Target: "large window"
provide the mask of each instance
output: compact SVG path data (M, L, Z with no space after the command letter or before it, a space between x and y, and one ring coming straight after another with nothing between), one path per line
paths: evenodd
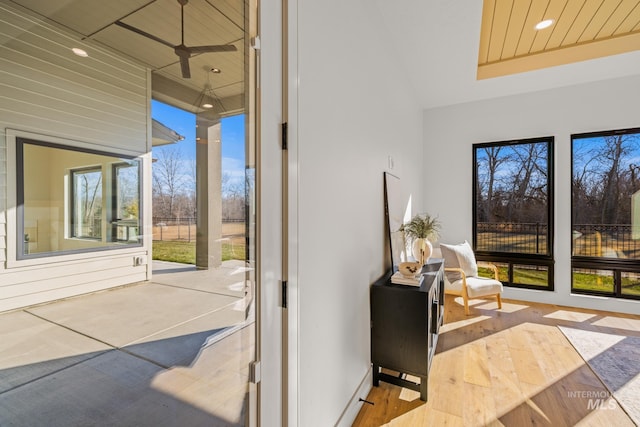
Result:
M17 186L16 195L18 208L16 221L18 234L16 260L116 248L142 244L138 233L141 221L139 211L140 191L140 160L109 153L18 137L16 143Z
M626 298L640 298L640 201L640 128L572 135L572 288L573 292L605 295Z
M474 172L473 177L474 202L473 207L473 245L478 260L492 261L499 267L501 279L508 286L553 290L553 190L552 167L553 137L544 138L477 144L473 145Z

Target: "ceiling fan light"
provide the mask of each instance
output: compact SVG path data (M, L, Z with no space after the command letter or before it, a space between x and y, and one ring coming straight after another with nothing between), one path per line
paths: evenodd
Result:
M542 21L541 21L536 24L535 27L536 30L541 30L550 27L552 24L553 26L554 20L552 19L547 19Z
M81 57L87 57L89 56L87 52L84 50L80 48L75 47L71 49L74 54Z
M213 105L209 103L206 103L201 106L204 108L210 109L213 108Z

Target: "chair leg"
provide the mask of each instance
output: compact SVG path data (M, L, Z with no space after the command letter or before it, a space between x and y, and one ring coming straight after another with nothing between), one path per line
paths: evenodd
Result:
M465 296L463 296L464 305L465 315L470 315L469 307L468 302L468 298Z
M499 294L496 295L497 299L498 307L500 309L502 308L501 295Z

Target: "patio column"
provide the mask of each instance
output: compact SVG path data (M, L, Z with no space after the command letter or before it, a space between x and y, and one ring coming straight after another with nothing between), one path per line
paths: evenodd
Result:
M211 120L198 116L196 120L197 127L196 132L196 205L197 209L196 228L196 268L203 269L221 266L222 258L221 238L222 232L221 151L221 125L219 119Z

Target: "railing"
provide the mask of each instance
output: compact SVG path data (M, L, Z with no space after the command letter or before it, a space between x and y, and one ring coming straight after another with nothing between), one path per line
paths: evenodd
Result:
M580 225L574 225L573 234L573 255L594 257L613 258L627 258L636 259L640 258L640 239L633 239L632 226L627 224L582 224Z
M623 258L640 259L640 239L633 239L632 225L610 224L579 224L573 226L572 234L573 244L572 242L573 255L580 256L612 258ZM547 225L539 223L477 223L477 249L483 251L532 254L547 254Z
M477 223L477 250L513 253L536 254L547 254L547 224L537 223Z

